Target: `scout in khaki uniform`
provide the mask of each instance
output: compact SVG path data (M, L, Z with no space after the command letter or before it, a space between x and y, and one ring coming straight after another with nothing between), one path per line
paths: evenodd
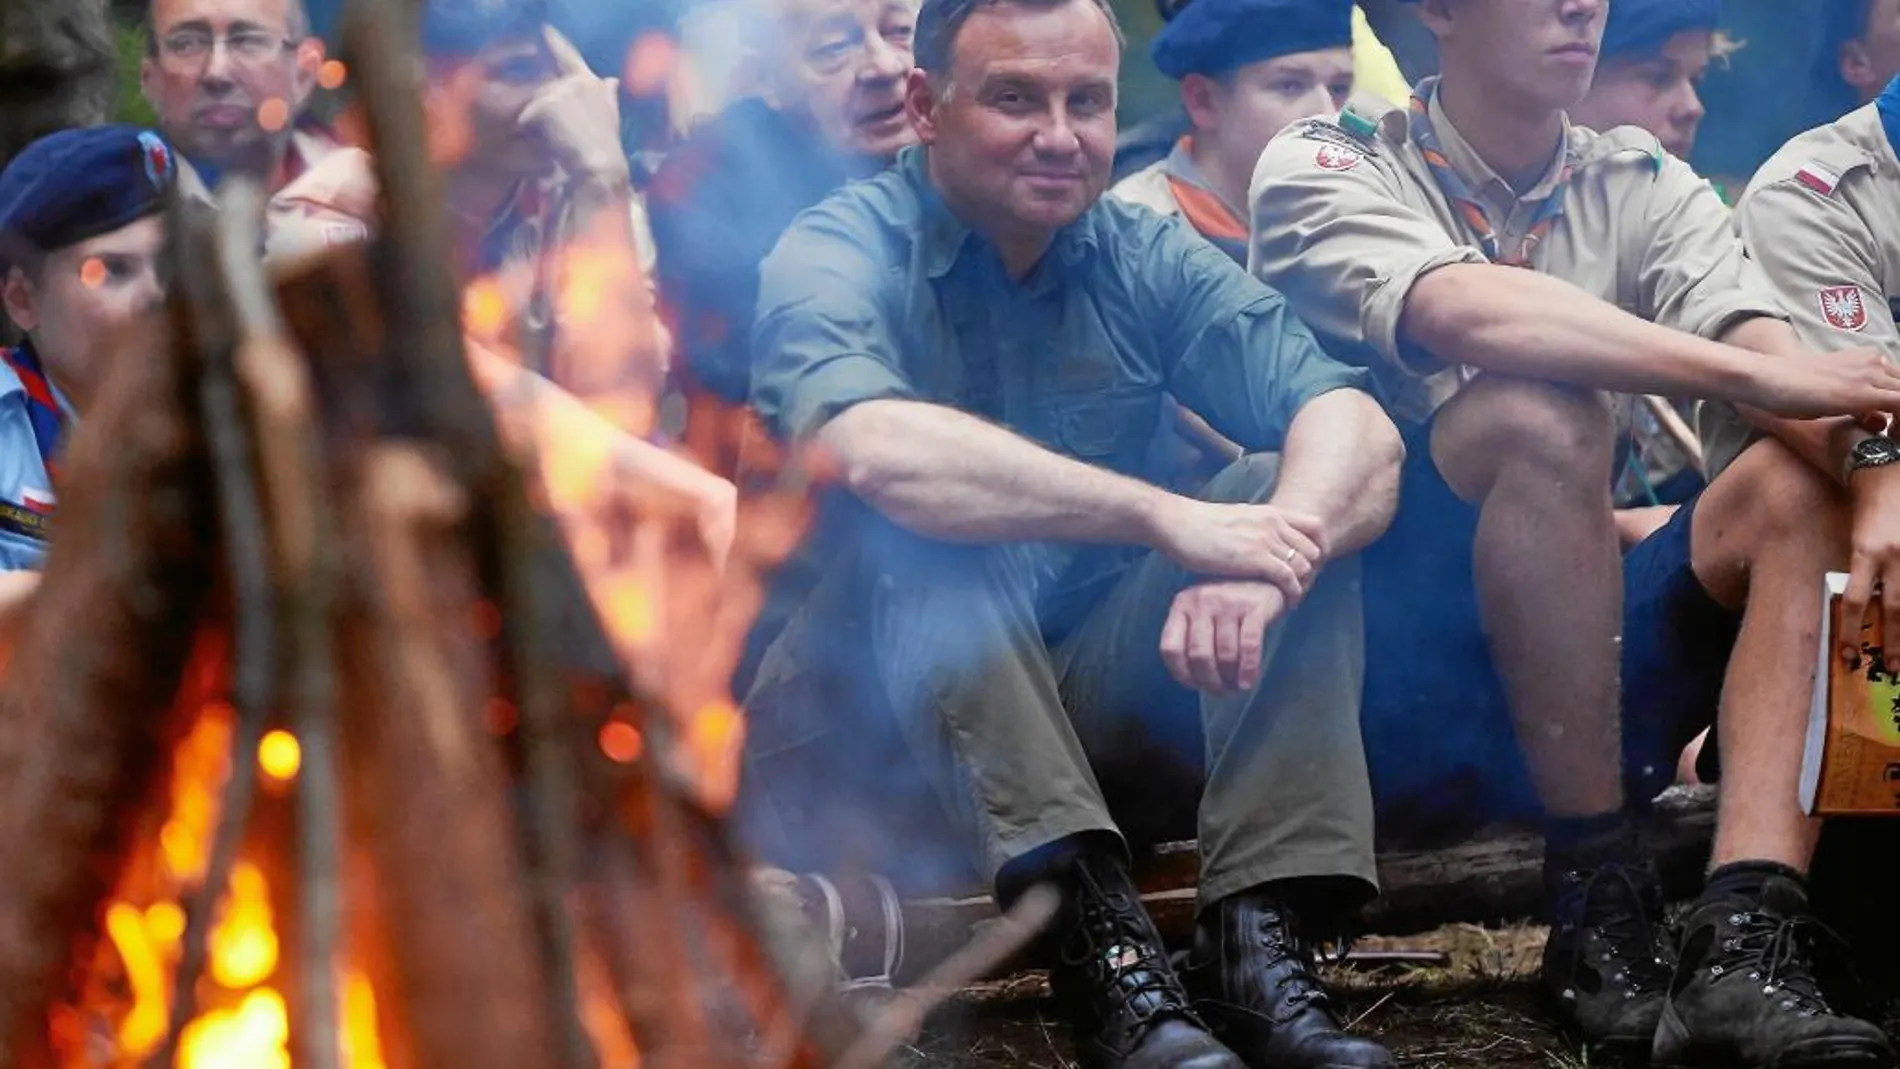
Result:
M1817 988L1805 942L1788 936L1808 915L1803 879L1817 829L1799 811L1796 792L1818 617L1817 578L1846 551L1813 517L1838 507L1838 484L1805 459L1813 433L1785 423L1788 443L1761 443L1653 536L1619 556L1606 485L1616 441L1605 391L1722 398L1798 418L1886 410L1900 378L1873 350L1818 354L1802 348L1732 235L1729 215L1708 185L1642 130L1596 134L1569 124L1564 114L1590 87L1607 5L1590 0L1424 0L1420 14L1439 42L1443 80L1422 82L1409 109L1352 103L1338 120L1296 124L1267 148L1255 177L1253 265L1337 353L1373 367L1409 441L1399 516L1365 556L1369 660L1363 720L1380 819L1452 832L1498 816L1543 816L1553 925L1544 961L1544 985L1559 1013L1594 1046L1679 1064L1759 1065L1890 1065L1891 1052L1877 1027L1835 1013ZM1623 814L1668 784L1677 751L1719 714L1726 779L1712 871L1675 951L1660 932L1658 882Z
M1169 156L1116 183L1110 194L1167 215L1184 217L1200 234L1243 265L1246 259L1248 234L1246 195L1259 155L1272 138L1294 120L1337 113L1353 88L1352 0L1194 0L1162 28L1150 51L1158 70L1180 82L1182 100L1193 128L1175 144Z

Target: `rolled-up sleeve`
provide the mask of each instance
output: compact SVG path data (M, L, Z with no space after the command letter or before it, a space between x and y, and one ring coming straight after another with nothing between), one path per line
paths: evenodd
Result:
M759 297L752 340L755 366L751 400L763 420L780 438L795 441L813 436L825 423L853 405L876 399L913 399L917 395L904 370L887 311L893 272L874 258L872 235L855 235L848 225L819 211L800 217L761 266Z
M1637 249L1639 312L1656 323L1716 340L1738 322L1753 317L1786 318L1770 284L1757 265L1747 259L1731 213L1706 180L1674 157L1665 157L1650 190L1649 209L1640 216L1639 228L1625 235L1626 246Z
M1480 249L1454 241L1436 221L1402 201L1399 178L1387 170L1392 164L1376 155L1305 137L1297 126L1281 134L1265 150L1255 171L1251 196L1254 224L1249 267L1256 276L1285 295L1298 316L1326 339L1370 352L1408 374L1431 374L1442 366L1427 353L1401 341L1400 328L1406 301L1418 279L1444 265L1487 262ZM1320 152L1327 152L1334 166L1320 165Z
M1339 388L1368 388L1368 373L1330 358L1307 327L1292 313L1283 297L1237 266L1224 254L1171 220L1158 224L1155 239L1144 245L1141 299L1162 313L1157 344L1167 362L1169 392L1226 436L1252 451L1278 450L1296 413L1315 397Z

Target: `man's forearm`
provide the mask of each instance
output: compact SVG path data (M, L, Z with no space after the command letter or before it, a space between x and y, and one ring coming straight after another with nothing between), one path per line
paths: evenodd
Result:
M839 460L847 488L894 522L926 537L956 542L1053 541L1152 545L1156 537L1156 517L1172 496L1159 488L1054 453L1007 430L946 406L904 400L878 400L859 403L826 423L816 440Z
M1396 510L1404 445L1395 426L1373 398L1356 390L1334 390L1309 402L1299 412L1288 430L1273 504L1287 510L1317 516L1323 523L1330 555L1336 557L1354 553L1383 535Z
M1435 355L1452 362L1523 377L1623 393L1739 400L1750 381L1749 355L1736 348L1644 321L1559 279L1535 272L1492 265L1453 264L1429 273L1416 282L1403 314L1402 333Z
M1791 420L1745 405L1737 405L1737 411L1752 424L1772 436L1834 480L1842 478L1846 463L1855 446L1869 434L1853 420L1845 417L1811 420ZM1752 351L1777 357L1798 359L1808 353L1793 328L1778 320L1756 318L1742 321L1724 333L1723 341Z

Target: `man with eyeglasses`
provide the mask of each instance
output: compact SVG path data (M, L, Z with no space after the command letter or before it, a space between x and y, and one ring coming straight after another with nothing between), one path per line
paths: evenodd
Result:
M301 118L324 54L321 42L309 34L308 17L301 0L151 0L147 9L148 50L140 69L141 90L157 114L162 132L178 147L205 186L214 188L225 172L235 169L263 176L273 191L296 179L337 147L331 138Z

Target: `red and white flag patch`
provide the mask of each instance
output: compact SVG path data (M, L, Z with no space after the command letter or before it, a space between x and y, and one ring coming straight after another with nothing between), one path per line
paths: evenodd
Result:
M1861 331L1867 323L1867 313L1865 295L1858 286L1848 285L1822 288L1818 293L1818 298L1823 317L1834 328L1846 331Z
M1315 164L1322 169L1336 171L1347 171L1357 166L1363 157L1359 152L1335 144L1321 144L1315 153Z
M24 485L21 490L21 502L27 509L40 514L50 514L54 511L56 503L55 494L50 490Z
M1796 171L1795 180L1807 188L1824 196L1832 196L1841 181L1839 174L1816 163L1808 163Z

